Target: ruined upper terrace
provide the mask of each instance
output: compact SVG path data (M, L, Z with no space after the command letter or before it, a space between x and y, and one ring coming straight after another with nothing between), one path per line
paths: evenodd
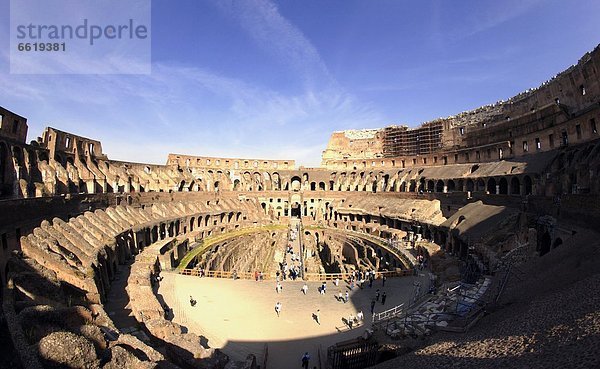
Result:
M580 131L576 136L584 136L583 129L587 125L591 131L597 131L592 122L581 117L600 106L600 48L596 47L593 51L585 54L577 63L536 88L527 90L509 99L444 118L440 118L422 124L413 130L405 126L390 126L382 129L368 130L369 134L362 137L353 134L354 131L342 131L334 132L322 157L322 167L333 168L343 168L343 161L359 161L363 159L394 158L397 163L403 161L425 164L420 157L429 155L428 162L433 163L434 157L441 158L445 152L449 158L456 154L460 157L469 156L468 152L476 146L486 146L483 157L487 156L488 149L492 149L493 154L489 158L495 160L519 155L521 150L515 148L528 141L526 146L536 145L536 150L552 149L563 136L563 128L550 132L544 132L544 137L532 135L535 131L540 131L579 118ZM538 145L545 140L547 145Z

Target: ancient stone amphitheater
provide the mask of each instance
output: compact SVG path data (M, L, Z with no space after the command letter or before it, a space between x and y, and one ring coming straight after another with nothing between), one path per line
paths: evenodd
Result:
M225 278L253 279L256 270L274 281L289 248L289 228L299 229L298 277L307 281L346 279L356 270L374 270L376 280L398 278L430 270L431 286L408 307L379 321L367 317L374 336L324 348L321 368L398 367L425 368L596 368L600 367L600 239L598 232L600 221L600 48L582 56L577 64L538 87L504 101L426 123L414 129L396 125L376 130L333 132L319 168L297 168L294 161L204 157L169 153L166 166L109 160L98 141L48 127L37 140L26 144L27 120L0 107L0 278L2 286L1 366L17 368L256 368L265 364L259 352L237 361L203 343L200 335L175 322L157 291L164 273ZM119 314L134 319L135 331L120 324ZM427 269L416 268L423 255Z

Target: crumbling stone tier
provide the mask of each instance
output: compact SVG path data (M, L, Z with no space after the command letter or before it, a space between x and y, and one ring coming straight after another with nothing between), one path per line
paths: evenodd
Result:
M540 86L504 101L422 124L413 130L403 126L334 132L323 154L321 168L297 168L294 161L215 157L169 154L165 166L109 160L99 141L48 127L37 140L26 144L27 119L0 107L0 272L2 312L0 341L5 348L0 366L35 368L256 368L262 358L251 355L244 361L233 361L217 349L206 347L201 336L176 323L156 290L163 271L220 277L253 278L256 270L271 279L288 259L289 230L299 224L297 259L304 266L299 278L323 280L347 276L357 269L367 269L391 277L409 274L424 260L435 276L431 286L437 297L416 308L419 316L450 314L441 297L449 283L472 283L477 291L478 308L471 321L423 325L419 339L406 339L407 325L393 323L394 341L378 354L381 359L400 355L378 367L599 368L598 339L600 335L598 289L600 202L600 48L582 56L578 63ZM126 299L136 330L121 325L121 311L106 311L116 297Z

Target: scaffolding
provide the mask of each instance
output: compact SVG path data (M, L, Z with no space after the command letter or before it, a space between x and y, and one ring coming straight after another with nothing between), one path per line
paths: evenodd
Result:
M410 129L406 126L391 126L384 128L384 134L383 151L384 157L388 157L411 156L432 154L440 149L442 144L442 136L443 126L442 122L431 122L414 129Z

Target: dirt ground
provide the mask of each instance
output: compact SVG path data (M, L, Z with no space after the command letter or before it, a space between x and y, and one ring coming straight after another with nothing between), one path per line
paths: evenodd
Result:
M173 311L175 321L203 338L209 347L220 348L233 359L242 360L250 353L254 353L261 364L268 349L268 369L284 369L301 365L301 358L305 351L311 355L310 367L324 368L327 348L333 344L360 336L371 323L370 304L378 289L388 295L384 306L380 301L376 303L375 312L381 312L402 303L407 305L414 291L413 282L419 280L423 286L427 281L426 276L394 278L388 279L384 288L380 279L375 281L372 288L365 286L364 290L357 287L352 290L343 282L336 288L331 281L327 283L327 291L324 295L317 292L321 282L308 282L309 292L305 295L301 292L302 281L282 281L283 291L277 294L274 281L237 280L202 278L163 272L164 278L158 291ZM365 314L365 323L350 331L342 320L361 311ZM349 290L350 298L348 303L338 301L336 297L340 291L344 294ZM283 305L279 318L274 308L277 301ZM312 316L320 309L320 325ZM190 295L197 301L196 306L190 306Z

